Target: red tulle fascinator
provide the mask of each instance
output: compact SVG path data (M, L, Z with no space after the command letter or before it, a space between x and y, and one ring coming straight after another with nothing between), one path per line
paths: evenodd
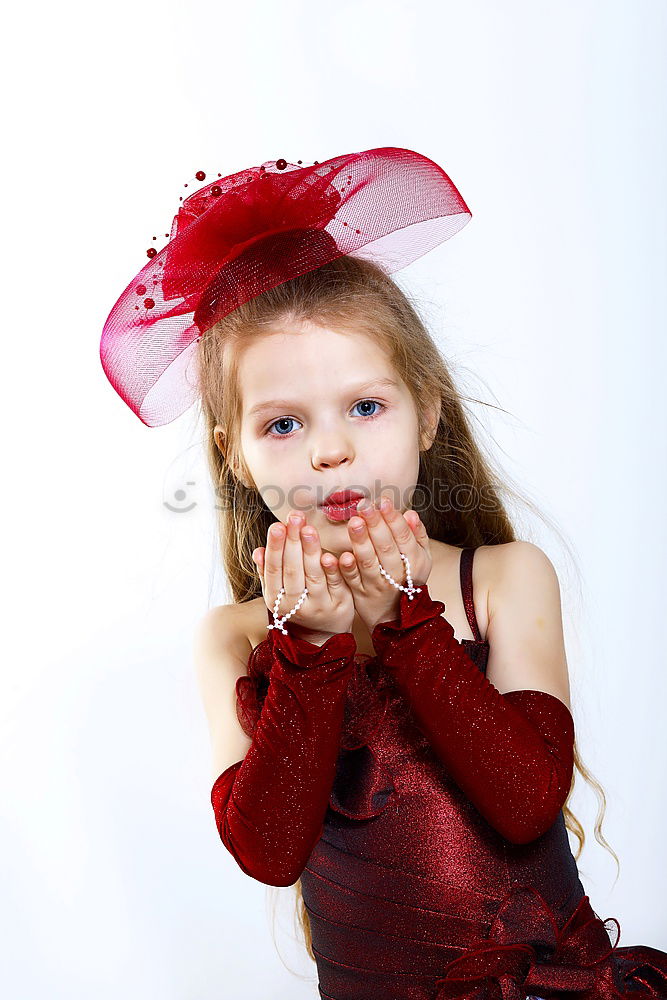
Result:
M150 259L124 290L104 324L99 353L105 374L118 394L147 426L159 426L171 422L189 408L198 395L197 341L215 322L260 293L347 254L372 260L388 274L403 268L459 231L473 216L446 172L430 159L408 149L387 147L339 156L303 167L280 158L207 183L186 198L173 220L169 242L161 251L148 250ZM199 170L197 180L207 177Z

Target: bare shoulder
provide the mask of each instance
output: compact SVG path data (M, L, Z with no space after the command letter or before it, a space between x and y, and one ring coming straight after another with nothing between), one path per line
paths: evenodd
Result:
M194 657L195 665L198 670L205 669L210 662L218 661L221 655L228 657L230 651L246 661L251 651L247 628L247 613L244 604L218 605L208 610L199 621L194 633Z
M550 559L540 547L528 540L515 540L510 542L496 545L484 545L476 548L475 563L479 562L481 574L488 585L490 593L500 583L517 574L522 581L529 578L534 582L536 577L544 582L558 583L557 574Z
M488 586L487 596L489 619L487 635L490 647L487 676L502 693L517 689L533 689L545 691L559 698L569 707L569 683L564 641L559 579L551 560L539 546L523 539L495 546L482 546L479 552L486 569L485 576Z
M487 592L487 603L490 628L497 627L501 617L507 624L523 614L524 618L533 611L537 614L537 626L545 624L548 618L553 626L561 626L560 588L557 573L547 554L537 545L526 540L515 540L510 542L492 546L483 546L478 550ZM541 609L545 612L544 622L537 612Z

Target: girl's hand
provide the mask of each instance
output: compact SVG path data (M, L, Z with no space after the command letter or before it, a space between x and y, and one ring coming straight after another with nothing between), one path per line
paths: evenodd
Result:
M252 555L259 571L263 596L268 608L272 611L277 595L284 585L285 590L278 607L278 617L282 617L295 606L305 587L308 593L299 609L287 619L283 626L289 631L293 624L296 636L320 644L332 635L351 631L355 616L354 603L351 592L343 580L334 557L325 560L323 569L322 554L318 534L315 528L305 524L305 519L300 512L292 511L291 515L298 519L297 525L288 522L287 532L281 521L273 523L268 529L266 547L255 549Z
M360 516L351 518L347 525L353 551L342 553L339 562L343 578L352 592L357 613L371 633L379 622L397 620L400 610L400 599L403 592L392 586L380 571L380 565L398 583L407 585L406 565L399 555L404 552L409 561L413 587L417 587L427 582L432 568L432 557L427 532L417 513L411 510L403 514L394 507L390 499L386 497L389 505L385 512L372 505L360 511ZM354 529L361 524L361 530Z

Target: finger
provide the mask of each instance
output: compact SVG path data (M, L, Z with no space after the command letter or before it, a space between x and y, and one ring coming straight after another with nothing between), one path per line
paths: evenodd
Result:
M327 583L326 575L321 561L322 553L318 532L312 525L304 524L301 528L301 539L303 551L303 561L305 585L312 596L326 593Z
M273 522L267 532L267 543L265 553L264 573L265 597L274 602L283 585L283 551L285 540L285 526L280 522Z
M407 510L403 516L407 520L417 542L424 548L428 550L430 541L426 528L423 522L416 511L412 510Z
M391 532L393 538L399 552L405 554L410 561L414 561L421 552L414 532L402 512L395 508L390 498L385 498L389 501L386 509L380 511Z
M287 518L287 530L283 558L283 580L285 588L285 596L289 598L295 598L302 593L306 585L304 569L304 553L300 535L300 527L303 522L303 517L292 510Z
M395 563L400 554L394 532L379 507L374 504L359 513L366 525L369 537L376 551L380 562L385 567L385 560L390 560Z
M256 566L259 577L263 588L264 586L264 582L263 578L264 574L265 548L259 547L253 550L252 555L253 562Z
M363 589L363 582L359 568L354 553L350 552L343 552L339 560L339 563L342 576L348 587L353 591Z
M359 511L359 516L365 524L366 531L355 532L352 528L350 536L353 541L353 548L361 574L362 581L368 586L373 582L377 587L380 566L392 575L400 574L403 570L403 562L400 557L401 548L394 532L378 505L374 504ZM408 543L404 534L403 544ZM351 519L350 525L354 525L355 519ZM406 521L405 529L410 532Z
M348 526L349 534L356 566L356 571L359 575L359 584L368 585L372 582L377 584L377 579L380 575L379 571L380 559L369 533L370 527L363 518L352 517ZM393 550L396 548L390 531L385 528L384 537L384 557L387 558L387 538ZM399 554L395 551L395 558L400 559ZM383 544L378 541L378 545Z
M339 562L333 554L325 552L322 556L322 562L330 595L333 601L340 596L342 588L347 587L347 584L341 573L341 569Z

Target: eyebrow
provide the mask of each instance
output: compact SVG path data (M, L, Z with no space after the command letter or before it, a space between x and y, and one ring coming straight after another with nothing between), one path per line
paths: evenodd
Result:
M361 394L374 388L398 388L399 384L395 379L389 378L375 378L350 388L345 395ZM247 412L247 419L269 411L283 409L289 409L294 405L293 401L284 398L282 399L275 399L262 402L255 405Z

